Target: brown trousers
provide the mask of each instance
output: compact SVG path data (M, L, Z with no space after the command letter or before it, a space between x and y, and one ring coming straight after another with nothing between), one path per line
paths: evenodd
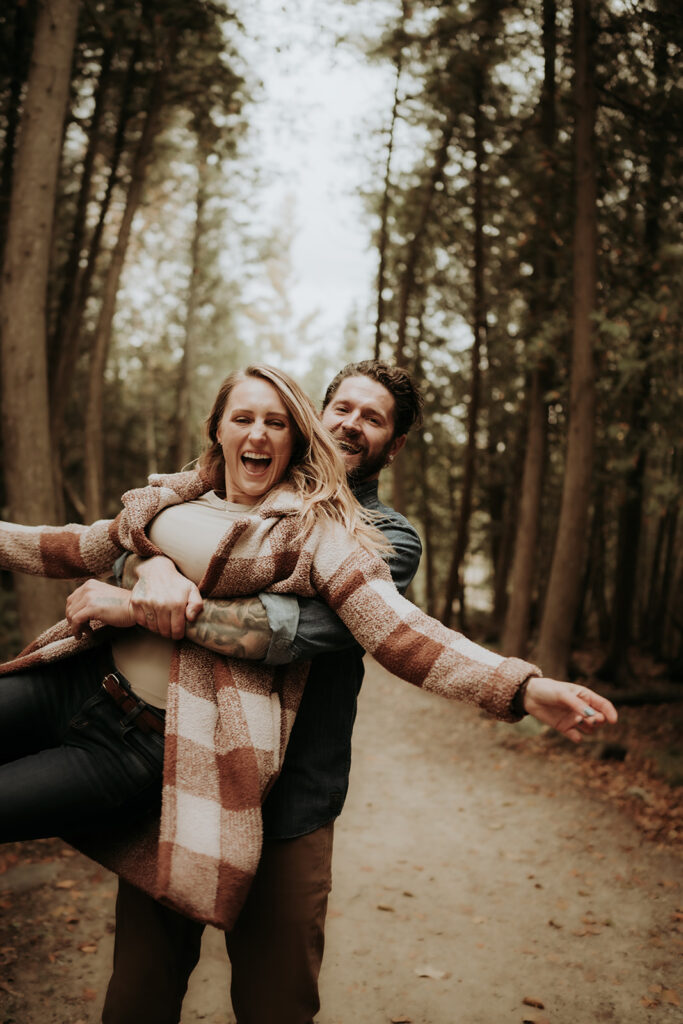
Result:
M325 918L330 887L333 822L310 834L290 840L267 840L251 890L234 929L224 937L232 968L231 999L238 1024L310 1024L319 1009L318 978L323 954ZM165 907L128 883L120 882L116 908L116 933L113 974L108 987L102 1019L103 1024L178 1024L189 977L199 958L201 938L204 926Z

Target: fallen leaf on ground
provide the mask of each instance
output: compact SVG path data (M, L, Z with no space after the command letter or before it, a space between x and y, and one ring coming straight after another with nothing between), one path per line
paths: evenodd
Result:
M395 912L395 908L392 906L384 904L378 904L377 909L382 911L389 912Z
M86 943L79 946L79 950L83 952L88 954L96 952L98 947L96 943Z
M97 990L90 988L85 987L82 992L81 998L86 1001L93 1001L97 996Z
M540 1009L545 1009L543 1002L535 998L527 996L523 998L522 1002L524 1006L525 1005Z
M64 880L60 880L55 883L55 887L62 889L68 889L72 888L77 884L75 880L65 879Z
M450 974L446 971L440 970L428 965L426 966L415 969L415 973L420 977L426 977L435 980L441 980L447 978Z
M666 989L662 991L662 1001L671 1005L680 1006L680 1001L679 996L675 990L670 990Z

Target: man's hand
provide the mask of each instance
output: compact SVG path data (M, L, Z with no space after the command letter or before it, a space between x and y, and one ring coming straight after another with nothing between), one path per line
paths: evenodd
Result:
M135 622L142 627L166 637L178 640L185 636L186 622L193 622L202 610L203 600L197 586L181 574L170 559L160 556L144 560L131 556L126 561L123 578L124 585L130 585L131 574L137 578L130 595L131 605Z
M545 678L531 677L528 682L523 700L525 711L544 724L549 725L576 743L580 742L582 733L590 736L595 729L605 723L616 723L618 714L611 702L585 686Z
M66 616L74 636L78 638L91 634L90 619L97 619L109 625L121 628L126 628L135 625L135 620L131 606L130 593L107 583L92 579L79 586L68 598L66 604Z

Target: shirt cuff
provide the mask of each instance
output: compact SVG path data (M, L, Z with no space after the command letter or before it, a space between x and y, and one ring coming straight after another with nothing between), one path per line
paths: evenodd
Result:
M271 632L271 640L264 660L266 664L273 665L287 664L293 661L296 656L293 644L298 629L299 619L299 605L296 596L265 593L260 593L259 598L266 612Z
M126 551L114 562L112 570L114 579L118 587L123 587L122 578L126 560L130 553Z

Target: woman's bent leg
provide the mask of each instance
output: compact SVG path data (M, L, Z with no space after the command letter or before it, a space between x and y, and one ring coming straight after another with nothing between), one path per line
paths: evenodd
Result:
M107 671L108 651L96 649L51 664L37 665L28 670L0 678L0 764L4 764L24 756L59 744L68 728L70 721L87 699L99 690L101 680Z
M116 908L116 930L113 973L108 987L102 1018L103 1024L178 1024L189 977L199 958L203 925L191 920L164 906L127 882L120 880Z
M57 671L63 675L73 671L67 678L15 677L0 700L0 718L4 709L23 739L14 743L14 754L28 753L0 766L0 842L40 838L72 831L83 831L128 820L160 805L163 754L163 737L155 732L144 733L123 714L102 688L101 654L83 660L66 658ZM18 694L22 684L30 695L25 699ZM0 734L10 732L3 721ZM29 727L21 720L23 708ZM0 679L0 692L6 681Z

